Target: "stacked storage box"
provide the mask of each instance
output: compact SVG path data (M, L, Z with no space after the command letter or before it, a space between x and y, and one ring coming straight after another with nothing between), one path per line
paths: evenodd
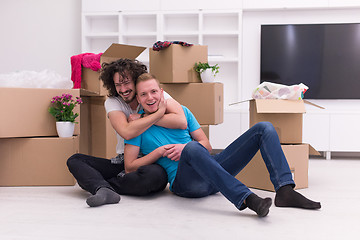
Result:
M176 45L155 53L151 49L150 60L150 70L160 81L164 90L180 103L188 107L194 114L197 118L207 136L209 136L209 125L214 124L220 124L223 120L223 85L220 83L201 83L193 69L194 64L199 61L207 62L207 46L194 46L189 48ZM99 78L99 73L83 67L81 87L81 96L84 102L81 106L80 153L86 154L98 157L109 158L116 156L116 145L117 141L115 131L106 115L104 104L106 98L107 92ZM134 59L147 48L128 45L118 44L112 44L101 56L101 63L114 61L120 58L127 58ZM154 54L160 55L154 58Z
M79 141L80 125L76 125L73 138L58 138L55 125L55 118L47 111L51 104L52 97L56 96L60 96L64 93L73 95L75 97L80 96L80 91L72 89L52 89L18 88L0 88L0 101L2 104L2 112L0 132L0 186L34 186L57 185L75 185L74 179L67 169L66 160L73 154L79 151ZM79 106L76 106L74 112L80 112ZM75 120L80 121L80 116Z
M197 74L193 68L196 62L208 62L208 57L207 46L195 45L186 47L177 44L173 44L168 47L159 51L150 50L150 72L155 75L160 82L162 88L181 104L189 108L200 124L209 138L209 125L215 125L223 122L223 84L218 82L210 83L202 83Z
M250 101L250 126L262 121L268 121L273 124L278 134L282 148L286 157L296 185L296 189L307 188L308 186L308 166L309 154L314 155L319 154L308 144L304 144L302 141L302 131L303 115L305 112L304 100L287 100L257 99ZM270 180L269 174L259 151L252 160L236 177L246 185L254 188L272 191L274 191L274 188Z
M103 87L103 83L99 78L99 73L87 68L83 68L82 71L81 92L81 96L84 102L81 106L81 116L80 153L109 159L116 156L116 146L117 142L115 130L113 129L105 111L104 104L107 97L107 90ZM143 52L147 48L143 47L119 44L113 43L102 55L100 61L101 64L105 62L111 62L121 58L125 58L134 59Z

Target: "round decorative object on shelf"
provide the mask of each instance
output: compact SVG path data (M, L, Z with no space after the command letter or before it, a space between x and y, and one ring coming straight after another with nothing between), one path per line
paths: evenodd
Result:
M74 132L75 124L76 123L72 122L58 121L60 122L56 122L56 129L59 137L63 138L68 137L72 137Z
M213 73L211 68L209 68L205 70L201 73L200 72L201 79L203 83L211 83L215 81L215 74Z

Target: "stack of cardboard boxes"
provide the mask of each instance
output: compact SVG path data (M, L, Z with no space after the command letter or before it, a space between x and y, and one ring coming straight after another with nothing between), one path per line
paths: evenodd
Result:
M208 62L208 51L207 46L195 45L186 47L176 44L172 44L167 48L157 51L150 50L150 72L155 75L160 82L163 89L181 104L189 108L199 122L207 136L209 137L209 125L215 125L223 122L223 84L218 82L210 83L202 83L194 68L195 63L200 62Z
M268 121L272 123L278 133L282 149L286 157L296 185L296 189L307 188L308 186L308 165L309 155L318 155L319 153L308 144L302 143L302 131L303 115L305 112L304 100L295 100L262 99L250 100L250 126L262 121ZM274 191L274 188L270 180L269 174L259 151L252 160L236 177L246 185L249 187L266 190Z
M87 68L82 68L81 97L84 103L81 106L81 114L80 145L80 153L109 159L116 156L116 146L117 142L115 130L112 127L105 110L104 103L107 98L108 92L104 87L103 82L99 79L100 73ZM113 44L101 55L100 63L109 63L118 59L123 58L135 59L139 55L146 49L145 47L117 44Z
M80 125L76 125L73 138L58 138L55 125L55 118L47 111L51 104L52 97L56 96L60 96L64 93L73 95L74 98L80 95L79 90L69 89L46 89L24 88L0 88L0 100L2 108L0 134L0 186L28 186L51 185L75 185L74 179L67 169L66 160L73 154L79 151L79 141ZM74 111L79 112L79 106L77 106ZM80 116L75 120L80 121Z
M157 52L150 50L150 72L156 76L161 83L162 88L181 104L187 106L193 113L201 125L206 135L209 136L209 125L223 123L223 85L220 83L202 83L193 68L195 63L199 61L203 62L207 62L207 46L199 46L185 47L178 45L173 45L168 48ZM116 156L116 147L117 141L115 131L112 127L105 110L104 103L107 97L107 90L103 87L103 83L99 79L99 73L95 72L90 69L83 68L81 87L81 96L84 102L81 107L80 152L86 154L98 157L107 158L111 158ZM101 56L101 63L114 61L120 58L127 58L134 59L147 48L135 46L119 44L112 44Z

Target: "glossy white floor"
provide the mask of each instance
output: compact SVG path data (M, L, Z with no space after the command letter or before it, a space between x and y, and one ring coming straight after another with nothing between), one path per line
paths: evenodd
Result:
M360 212L360 158L358 159L339 159L333 160L311 159L309 166L309 188L298 191L303 194L322 203L322 209L315 211L296 209L271 207L269 215L263 219L259 218L250 210L238 211L220 194L200 199L185 199L174 196L167 190L157 196L142 198L123 196L119 204L103 206L96 208L88 208L84 199L90 195L77 186L63 187L0 187L0 239L34 239L38 240L73 239L79 240L100 239L302 239L358 239L360 232L358 228ZM254 190L258 195L274 197L274 193L264 191Z

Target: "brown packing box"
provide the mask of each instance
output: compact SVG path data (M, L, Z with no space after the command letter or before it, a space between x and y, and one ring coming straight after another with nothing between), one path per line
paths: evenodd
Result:
M209 139L209 125L201 125L201 127L205 134L208 139Z
M120 44L113 43L101 56L100 61L101 64L105 62L108 63L116 60L121 58L125 58L134 59L140 55L146 48L144 47ZM82 68L82 73L81 88L85 90L91 92L87 95L93 95L95 94L101 96L107 96L107 90L103 86L103 82L99 78L99 72L94 71L88 68Z
M308 169L309 153L309 149L314 150L307 144L296 144L294 145L281 145L288 162L291 171L296 185L295 189L300 189L308 187ZM270 176L263 160L259 151L250 162L236 177L238 179L244 184L249 187L263 190L274 191L274 188L270 180Z
M214 125L219 124L223 122L223 84L216 82L214 83L194 83L172 84L161 84L161 87L176 100L181 104L189 108L196 118L200 125Z
M64 93L71 94L74 98L80 96L80 91L77 89L56 89L34 88L6 88L0 87L0 100L2 112L0 123L1 124L0 131L0 138L26 137L49 136L57 136L55 119L48 111L48 109L51 105L51 99L55 96L60 96ZM76 123L75 128L74 135L80 135L80 125ZM79 104L75 108L74 112L80 112ZM77 123L80 121L80 116L76 118Z
M302 135L303 117L303 113L305 113L305 108L303 100L289 100L267 99L255 99L250 101L250 127L254 125L258 122L264 121L268 121L272 123L276 130L279 136L280 142L285 144L302 143Z
M83 96L82 98L84 103L80 107L82 118L81 117L80 142L80 153L109 159L116 156L116 147L117 141L115 131L112 127L110 122L106 115L104 104L106 97L89 97Z
M163 49L159 51L155 51L151 48L149 51L150 65L150 72L155 75L158 80L162 83L186 83L201 82L196 71L193 69L196 62L208 62L208 50L207 46L195 45L187 47L177 44L173 44L167 48Z
M61 185L75 185L75 180L69 171L66 165L66 162L68 158L79 150L79 143L77 135L76 137L66 138L51 137L35 138L12 138L0 139L0 186L38 186Z

